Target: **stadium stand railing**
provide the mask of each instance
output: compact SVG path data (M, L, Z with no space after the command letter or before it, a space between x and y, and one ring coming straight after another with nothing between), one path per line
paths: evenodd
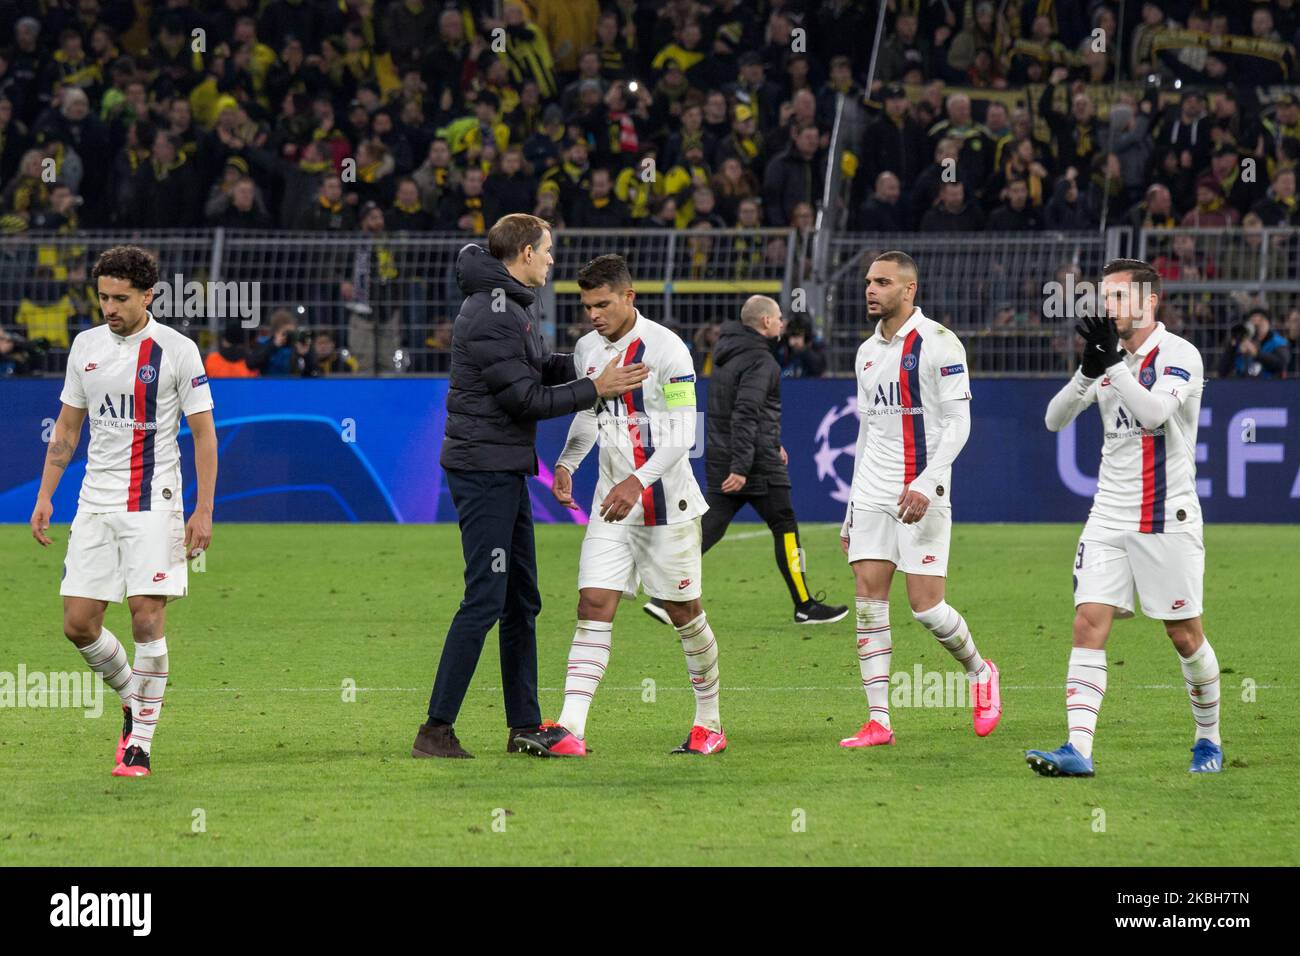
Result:
M1134 230L1115 226L1104 233L854 234L828 230L826 236L789 229L737 230L560 230L556 237L554 278L541 294L542 330L563 350L586 329L575 276L580 266L598 254L615 252L629 258L643 313L676 329L694 352L705 375L719 323L736 315L749 294L766 294L780 301L788 319L806 321L822 340L830 374L849 374L857 347L874 324L867 319L862 279L873 256L892 247L907 250L917 261L922 275L918 305L962 336L975 375L1037 376L1067 373L1077 361L1073 311L1065 311L1111 257L1134 255L1154 263L1164 279L1163 321L1201 347L1212 375L1216 353L1247 309L1262 304L1279 317L1300 304L1300 239L1291 228ZM154 312L194 338L205 353L218 345L223 325L252 303L263 326L276 308L289 308L300 329L331 332L341 346L356 334L358 253L367 253L388 282L384 300L397 328L400 352L385 370L436 373L448 371L451 326L461 301L453 267L458 250L473 237L452 233L323 236L319 233L251 232L214 230L81 232L68 236L30 233L7 236L0 245L0 320L37 345L36 373L61 374L70 337L99 318L89 274L96 257L109 246L130 241L156 252L171 299Z

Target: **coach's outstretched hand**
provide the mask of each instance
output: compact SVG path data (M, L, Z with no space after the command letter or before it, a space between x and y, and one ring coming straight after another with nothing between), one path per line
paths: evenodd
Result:
M1083 317L1075 328L1079 335L1084 338L1085 344L1082 361L1082 369L1085 377L1094 379L1102 375L1106 369L1121 361L1118 343L1118 332L1113 320L1104 316Z
M613 398L630 390L640 388L642 381L650 374L643 362L620 366L619 359L615 357L594 381L599 395L603 398Z

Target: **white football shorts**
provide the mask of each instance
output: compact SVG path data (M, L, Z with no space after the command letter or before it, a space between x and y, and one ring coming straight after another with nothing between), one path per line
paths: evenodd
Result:
M126 597L137 595L162 595L172 599L186 596L188 568L184 547L185 529L183 512L177 511L144 511L140 512L78 513L71 526L60 594L118 603Z
M699 518L668 525L640 526L609 523L594 515L588 524L581 551L578 580L578 589L593 588L622 591L627 599L635 598L639 586L648 596L662 600L682 602L697 599L702 595L701 578L701 524Z
M1105 604L1117 608L1117 617L1133 617L1135 590L1146 617L1164 621L1194 618L1202 614L1205 551L1201 531L1157 533L1113 530L1099 527L1090 522L1085 527L1075 552L1073 573L1075 606L1085 603Z
M920 521L905 525L893 511L854 505L850 519L848 561L852 563L861 560L883 560L892 562L898 570L908 574L946 577L951 535L951 509L930 507Z

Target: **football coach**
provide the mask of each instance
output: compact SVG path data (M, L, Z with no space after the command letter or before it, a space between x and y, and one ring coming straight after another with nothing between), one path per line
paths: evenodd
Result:
M459 250L455 276L465 299L454 322L446 421L440 463L458 515L464 561L464 596L447 633L428 708L428 721L420 726L411 756L471 758L459 743L453 727L489 632L499 621L500 662L509 737L539 727L535 618L541 609L528 479L539 472L534 446L537 421L567 415L638 387L648 373L642 363L620 366L617 358L596 377L579 377L571 355L550 352L532 314L538 288L544 285L553 262L550 225L540 218L515 213L501 218L488 233L487 250L473 243Z

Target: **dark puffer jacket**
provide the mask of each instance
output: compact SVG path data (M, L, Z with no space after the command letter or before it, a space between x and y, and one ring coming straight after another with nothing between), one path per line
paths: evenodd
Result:
M771 486L787 487L791 485L786 466L780 461L781 429L780 367L772 353L768 340L741 322L733 320L724 324L714 352L714 365L709 385L706 448L706 477L709 492L720 493L722 484L730 473L743 475L748 479L740 495L763 496Z
M454 323L446 424L439 464L445 469L538 473L535 450L536 422L593 407L598 396L592 379L578 377L570 354L550 353L531 314L536 295L513 278L502 263L482 247L470 243L459 252L456 268L457 281L465 299ZM505 308L493 312L494 300Z

